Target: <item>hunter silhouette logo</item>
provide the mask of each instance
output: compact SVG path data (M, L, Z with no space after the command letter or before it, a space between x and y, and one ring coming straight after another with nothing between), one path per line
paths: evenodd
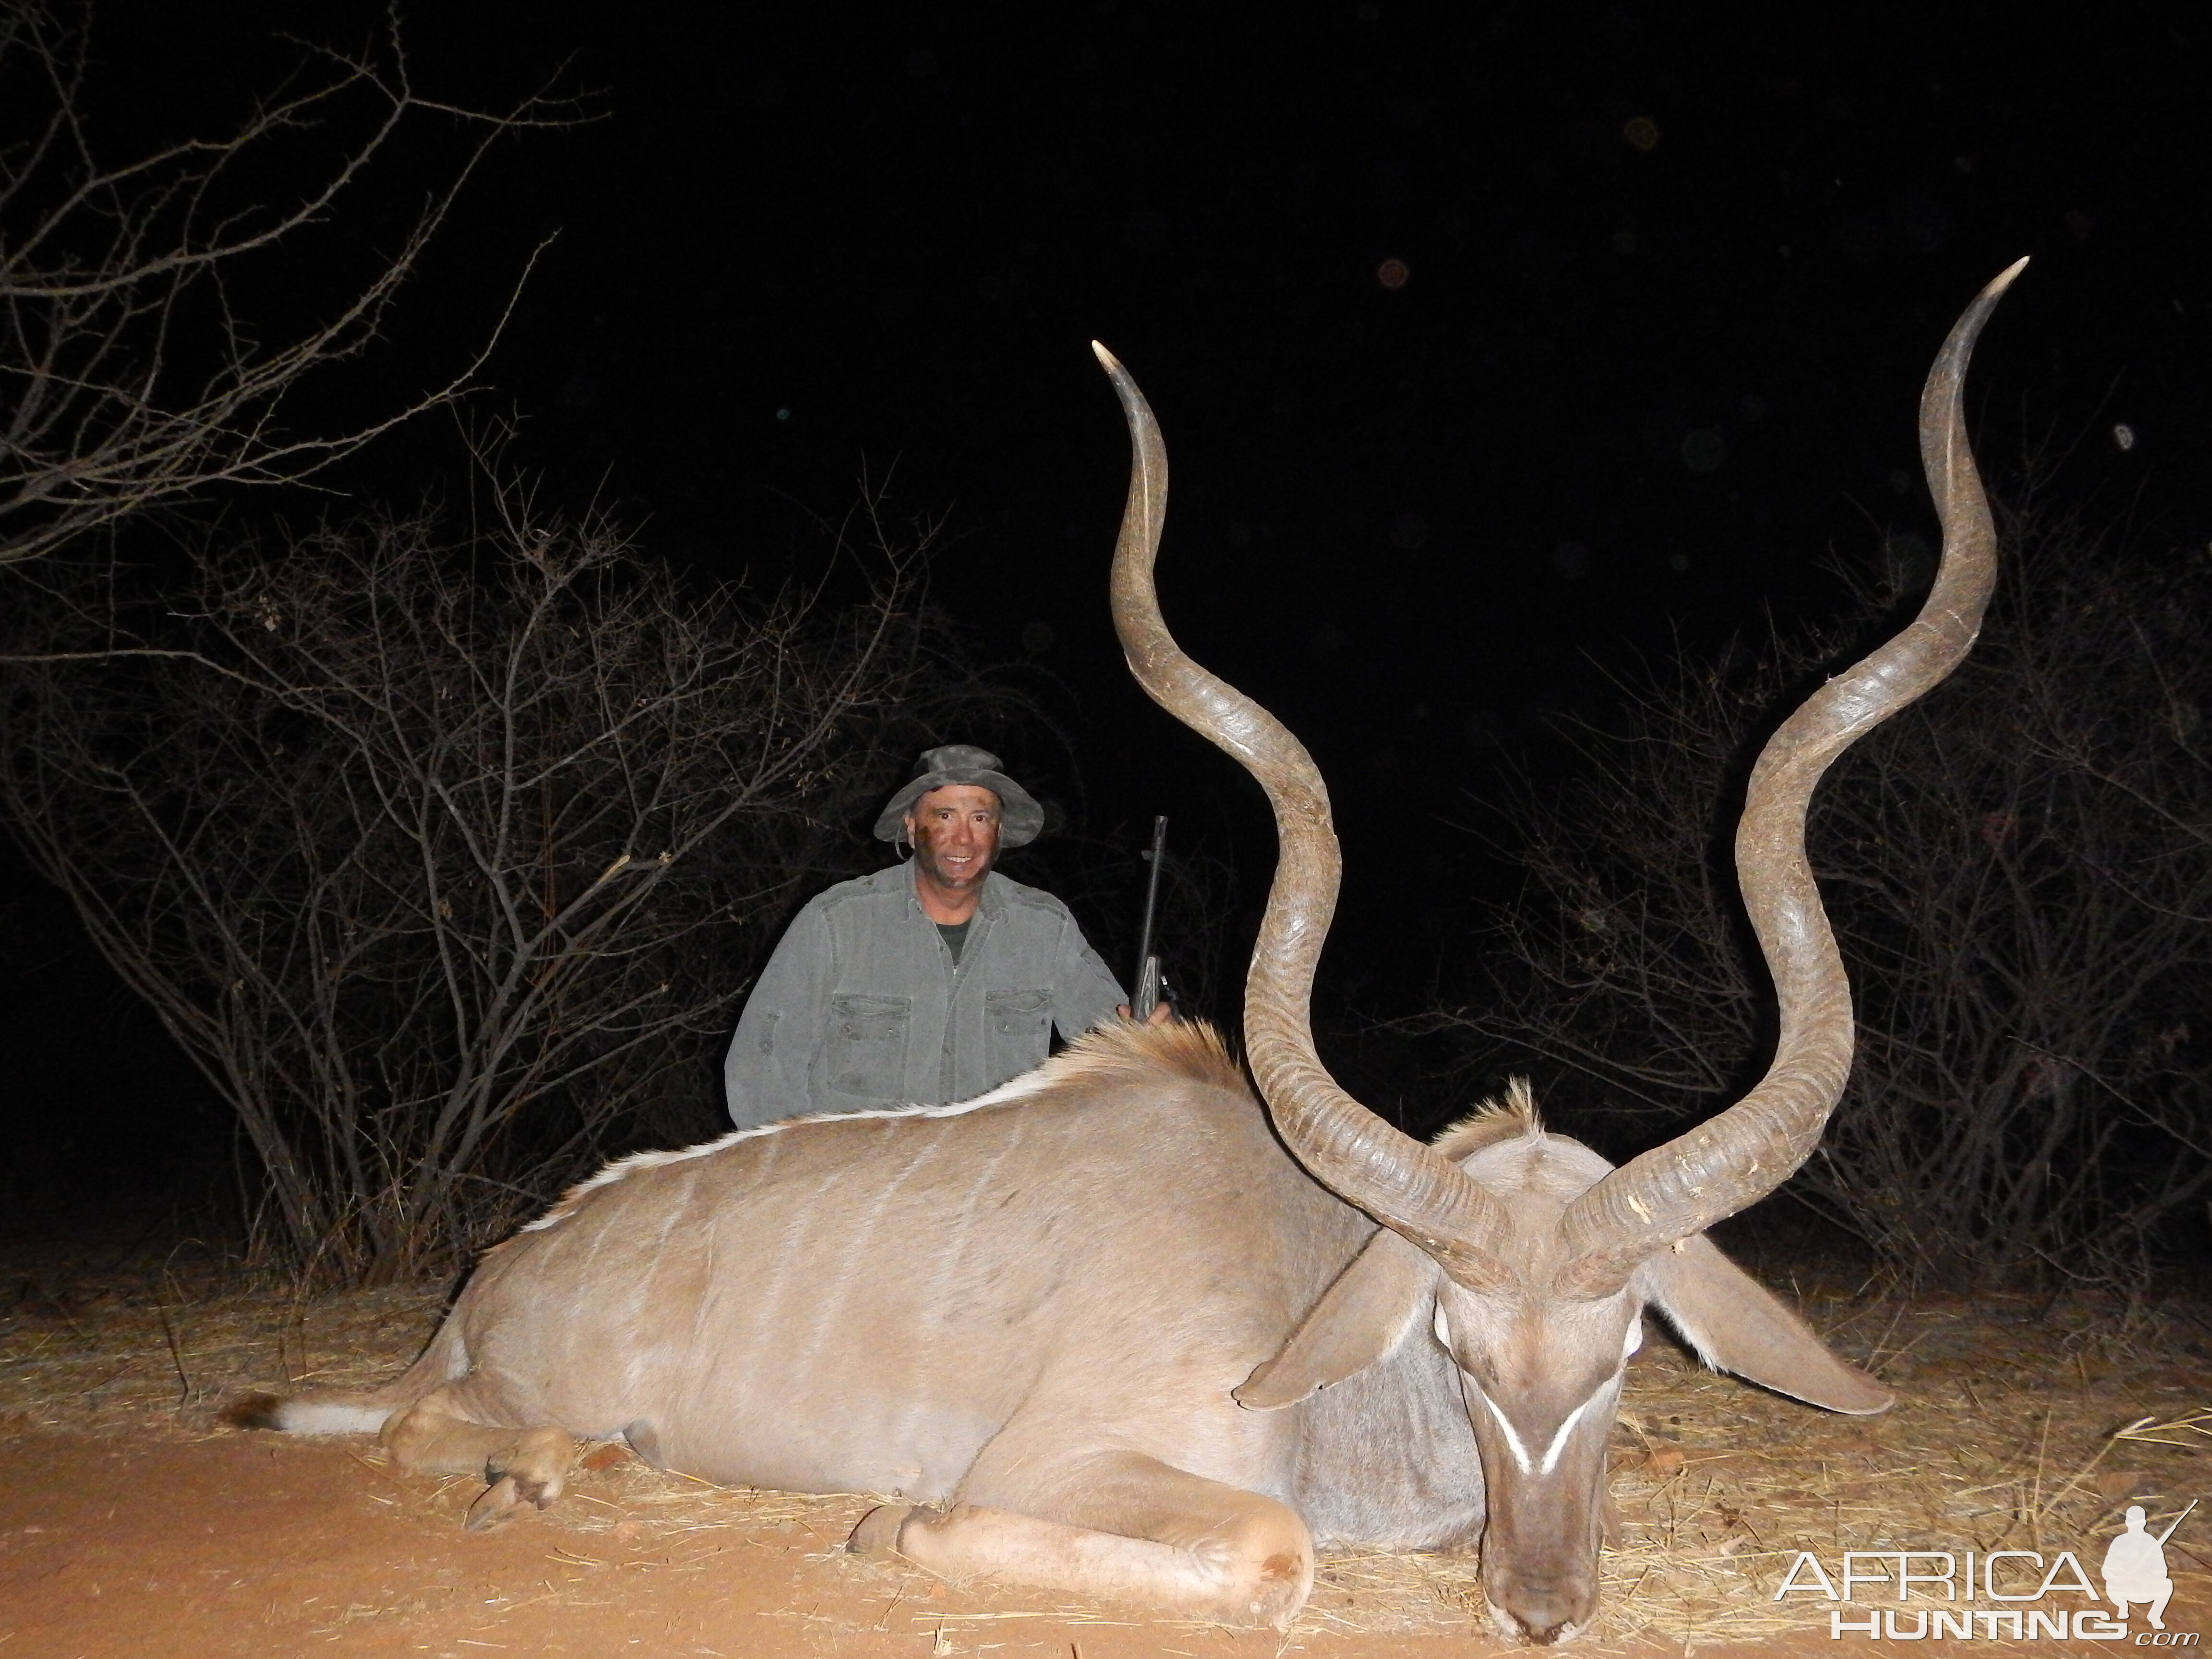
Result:
M2124 1512L2125 1530L2111 1540L2100 1570L2107 1595L2114 1606L2114 1618L2125 1620L2130 1602L2146 1603L2147 1621L2154 1632L2166 1629L2162 1617L2174 1588L2166 1569L2163 1545L2197 1503L2193 1502L2164 1531L2154 1537L2147 1531L2146 1513L2141 1506L2131 1506Z
M2060 1551L2053 1558L2033 1550L1966 1551L1899 1550L1847 1552L1833 1574L1812 1551L1797 1552L1772 1599L1807 1595L1844 1605L1828 1608L1831 1639L1853 1636L1893 1640L1983 1639L2124 1642L2144 1648L2195 1648L2201 1644L2198 1632L2167 1630L2163 1616L2174 1592L2164 1546L2197 1504L2194 1499L2160 1531L2152 1532L2143 1507L2129 1507L2122 1530L2106 1545L2099 1571L2105 1589L2100 1596L2075 1551ZM2146 1629L2133 1631L2129 1623L2130 1607L2141 1607Z

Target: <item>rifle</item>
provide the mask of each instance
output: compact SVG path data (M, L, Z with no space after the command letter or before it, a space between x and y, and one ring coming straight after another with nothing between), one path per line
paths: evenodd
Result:
M2158 1542L2162 1547L2178 1528L2183 1519L2197 1506L2197 1500L2192 1499L2191 1503L2163 1533L2158 1535Z
M1148 1020L1156 1006L1169 996L1159 957L1152 950L1156 910L1164 856L1167 817L1156 817L1152 847L1141 855L1150 863L1139 943L1135 992L1130 1002L1132 1018L1139 1024Z

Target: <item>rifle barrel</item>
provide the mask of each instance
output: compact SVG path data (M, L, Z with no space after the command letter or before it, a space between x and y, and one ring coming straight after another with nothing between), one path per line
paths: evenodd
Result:
M1140 1022L1148 1018L1158 999L1158 972L1152 947L1168 819L1163 815L1155 818L1152 847L1146 855L1150 863L1137 963L1136 986L1131 1006L1133 1017Z
M2159 1534L2158 1540L2161 1546L2171 1537L2180 1523L2197 1504L2197 1500L2192 1499L2188 1506L2182 1511L2162 1534Z

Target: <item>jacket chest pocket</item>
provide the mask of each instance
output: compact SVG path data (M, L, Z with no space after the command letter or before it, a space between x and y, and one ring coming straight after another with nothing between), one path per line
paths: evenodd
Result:
M830 1087L838 1093L879 1102L896 1101L902 1094L905 1057L911 1023L911 999L842 993L831 996L827 1048Z
M1048 989L993 990L986 997L985 1020L992 1077L990 1086L994 1086L1035 1067L1047 1058L1051 1027L1051 997Z

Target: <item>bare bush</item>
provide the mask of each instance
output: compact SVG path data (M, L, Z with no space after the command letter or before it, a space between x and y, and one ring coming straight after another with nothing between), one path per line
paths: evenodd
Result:
M511 1228L610 1141L714 1087L713 1060L757 962L800 889L838 866L850 818L908 756L916 707L959 695L914 606L915 550L848 551L822 587L755 600L726 588L694 595L598 518L564 523L507 488L487 530L447 538L435 515L371 519L266 546L220 544L190 556L187 576L95 621L85 592L20 619L0 738L0 811L39 869L66 890L99 947L234 1105L267 1179L275 1239L324 1279L386 1278L441 1265Z
M470 362L426 393L359 418L294 424L304 384L365 349L491 145L520 128L565 122L571 112L540 98L493 115L432 100L415 88L397 32L374 53L315 53L295 78L225 132L116 161L98 153L88 107L88 9L12 1L0 8L0 106L25 136L0 147L0 565L30 559L150 507L181 502L215 485L292 484L313 476L402 421L461 392L489 351L498 319ZM308 244L407 132L442 122L457 133L459 158L393 242L350 287L325 272L337 295L313 320L286 325L276 318L301 286L300 261ZM271 298L258 313L242 299L258 281Z
M2212 1183L2212 1035L2201 1028L2212 967L2212 776L2199 744L2212 675L2198 635L2212 590L2205 560L2124 561L2073 530L2029 520L2012 526L2008 572L1979 649L1948 685L1869 738L1839 764L1812 809L1811 849L1858 1000L1858 1064L1821 1152L1789 1189L1865 1238L1891 1269L1913 1280L1960 1283L2139 1277L2154 1243ZM1767 986L1750 977L1735 889L1716 833L1771 710L1790 706L1806 678L1851 654L1841 631L1696 668L1663 669L1633 695L1622 724L1577 736L1586 777L1557 795L1525 787L1502 813L1528 890L1497 928L1486 1005L1428 1022L1477 1039L1474 1063L1486 1069L1566 1068L1560 1097L1611 1120L1625 1150L1728 1097L1770 1044Z

